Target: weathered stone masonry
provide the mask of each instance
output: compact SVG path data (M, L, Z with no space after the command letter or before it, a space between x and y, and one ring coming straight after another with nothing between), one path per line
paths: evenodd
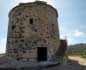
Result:
M9 14L9 23L8 32L7 45L7 49L6 51L8 56L15 59L23 61L40 61L47 60L45 61L55 60L56 55L55 54L60 44L59 33L58 23L57 19L58 15L57 11L53 7L49 5L44 2L36 1L38 2L28 3L22 3L14 8L13 8ZM45 50L42 50L43 49Z

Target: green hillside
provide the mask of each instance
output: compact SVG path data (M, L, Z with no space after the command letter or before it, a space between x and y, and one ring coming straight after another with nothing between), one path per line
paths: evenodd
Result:
M77 45L72 45L68 47L68 55L78 55L86 58L86 44L75 44Z

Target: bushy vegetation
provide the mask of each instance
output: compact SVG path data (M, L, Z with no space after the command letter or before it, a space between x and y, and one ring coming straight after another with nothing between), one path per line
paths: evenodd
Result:
M76 55L81 56L85 58L86 58L86 44L76 44L78 45L73 45L69 46L68 51L68 55Z

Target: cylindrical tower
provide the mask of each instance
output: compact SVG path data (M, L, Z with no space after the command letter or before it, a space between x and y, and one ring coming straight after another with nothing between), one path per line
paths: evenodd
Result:
M18 60L31 61L44 61L55 60L53 59L57 56L55 54L60 44L59 33L58 23L57 20L58 14L56 10L56 9L49 5L44 2L40 1L35 1L37 2L27 3L22 3L11 10L9 14L9 24L8 31L7 44L7 48L6 52L8 56Z

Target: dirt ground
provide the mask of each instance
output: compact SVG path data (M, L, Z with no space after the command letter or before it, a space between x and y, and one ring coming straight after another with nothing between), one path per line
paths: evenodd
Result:
M68 62L58 66L55 66L43 69L41 70L86 70L86 59L82 58L78 56L70 56L67 58L69 58Z
M55 66L43 69L41 70L86 70L86 66L81 65L76 62L77 61L71 61L70 59L71 62L67 64L63 64L58 66Z
M41 68L30 68L32 69L28 68L20 69L21 70L86 70L86 59L76 56L69 56L68 58L69 60L68 61L63 63L63 64L52 66ZM18 70L16 69L7 69L10 70ZM0 70L2 70L1 68Z
M71 60L79 61L77 62L82 65L86 65L86 58L83 58L79 56L71 56L67 57Z

